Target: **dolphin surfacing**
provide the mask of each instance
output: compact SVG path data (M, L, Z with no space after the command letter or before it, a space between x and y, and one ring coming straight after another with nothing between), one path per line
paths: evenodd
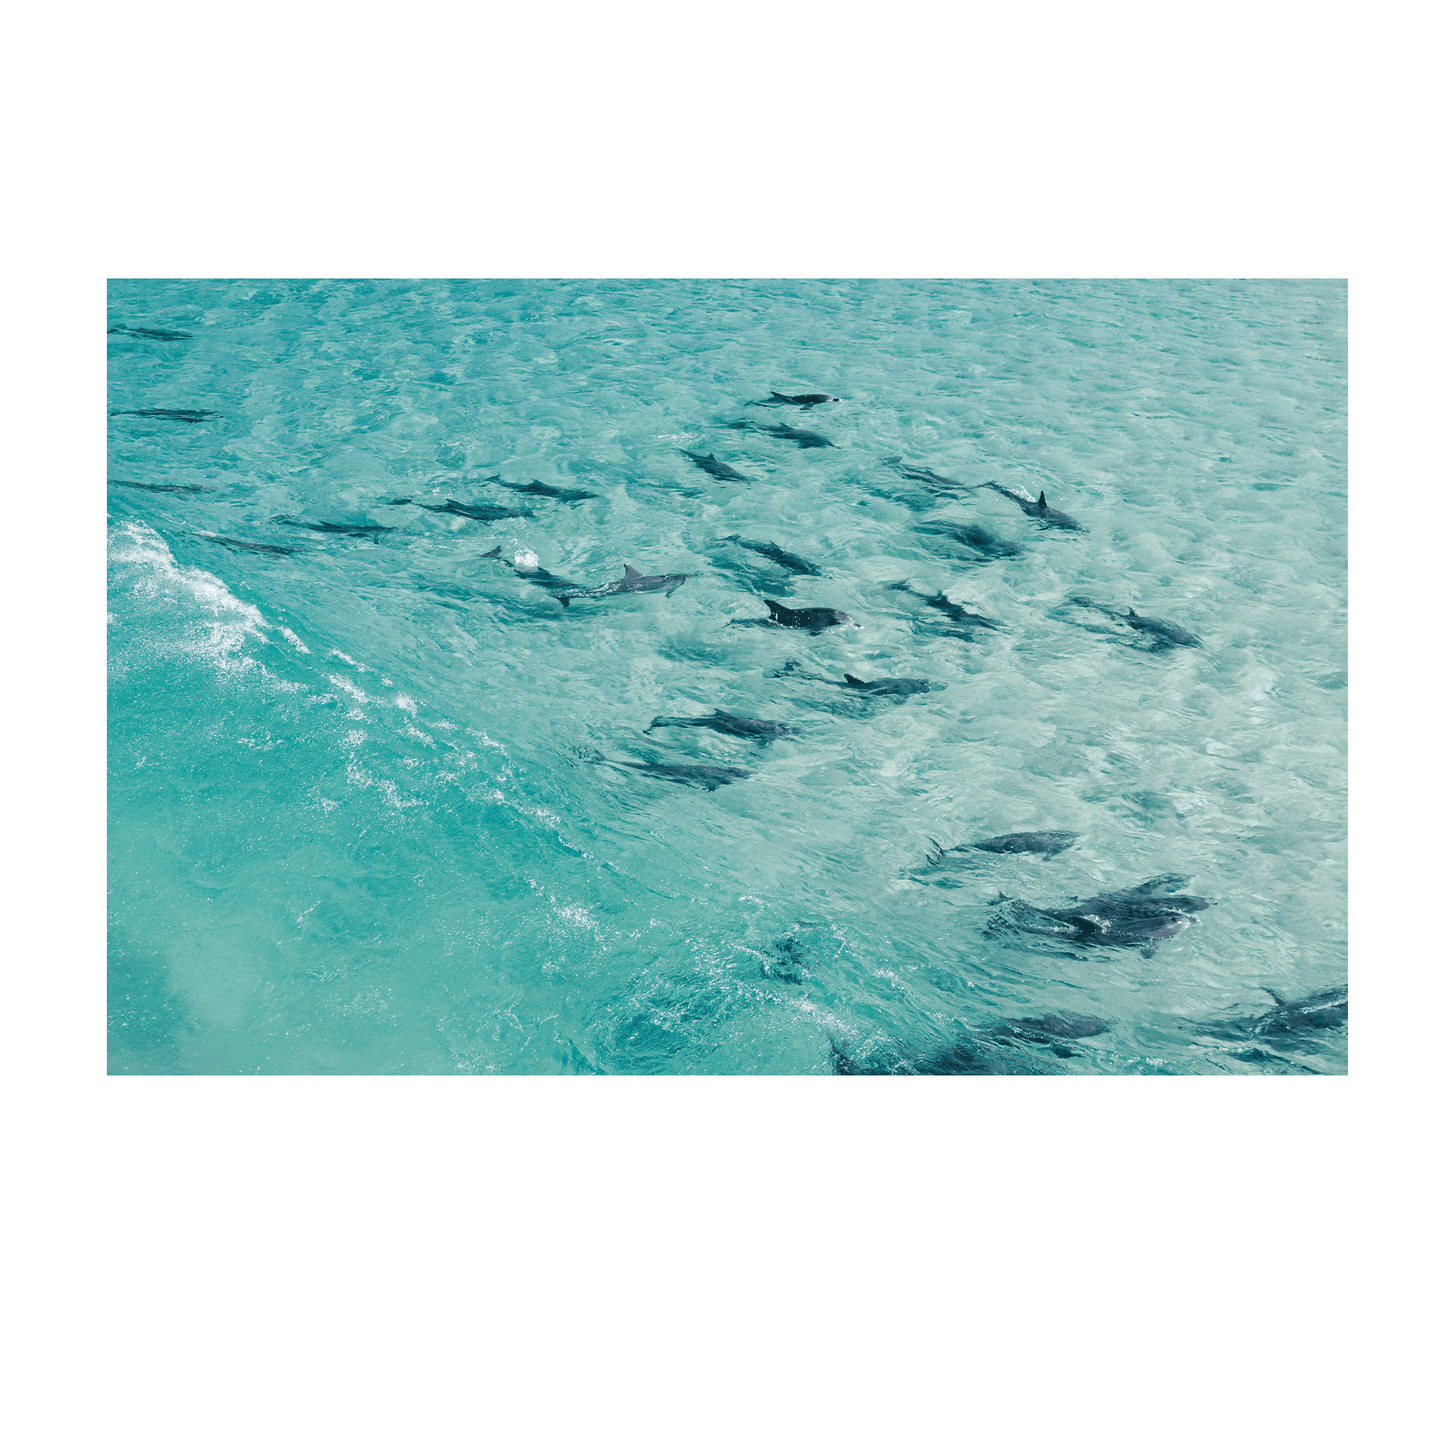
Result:
M838 609L823 607L801 608L790 608L772 599L763 599L769 610L769 619L734 619L734 625L778 626L806 630L815 633L831 627L848 624L856 625L854 619L847 613Z
M679 574L648 576L641 573L630 564L624 564L624 574L621 579L596 588L554 594L562 606L567 607L571 601L579 599L592 599L639 592L663 591L668 596L685 582L691 574Z
M946 848L935 839L930 838L934 851L927 856L926 865L931 868L947 868L969 863L968 853L983 852L998 854L1034 854L1044 857L1051 857L1071 846L1080 835L1066 831L1027 831L1000 835L975 842Z
M1198 636L1175 624L1162 619L1140 616L1131 606L1123 611L1094 601L1086 596L1073 596L1068 599L1073 605L1098 612L1124 624L1148 639L1142 650L1161 652L1176 647L1203 648L1203 642Z
M996 936L1013 932L1032 934L1088 945L1139 946L1149 949L1195 922L1193 915L1212 906L1208 899L1176 893L1188 880L1187 875L1161 874L1135 887L1093 897L1064 908L1042 908L1000 895L994 906L1000 908L989 924L989 932Z
M798 406L805 410L809 410L818 405L840 401L840 398L821 393L789 395L771 391L768 400L749 402L748 405L765 406L792 405Z
M1046 525L1064 530L1087 531L1086 527L1071 516L1048 506L1044 490L1040 491L1037 501L1030 499L1027 494L1010 489L989 480L984 485L1013 501L1025 514L1041 521Z

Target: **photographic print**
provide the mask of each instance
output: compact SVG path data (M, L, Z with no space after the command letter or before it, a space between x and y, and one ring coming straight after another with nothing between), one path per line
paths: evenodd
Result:
M58 261L56 466L98 503L75 512L75 547L55 554L58 656L56 839L78 889L56 913L56 1088L118 1120L315 1123L849 1126L1351 1121L1393 1076L1393 856L1389 836L1393 469L1388 288L1348 245L1232 276L1212 240L1132 243L1105 236L1071 276L1052 237L941 238L617 237L155 237L80 239Z
M111 1074L1265 1075L1346 1073L1346 283L1335 280L351 280L112 280L108 296L108 1063Z

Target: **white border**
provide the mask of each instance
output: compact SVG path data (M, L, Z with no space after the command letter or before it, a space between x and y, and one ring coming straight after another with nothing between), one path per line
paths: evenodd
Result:
M552 1127L876 1129L1394 1129L1396 1113L1396 243L1393 231L57 231L53 236L53 539L53 699L53 986L52 1125L58 1129L548 1129ZM678 1078L110 1077L105 1070L105 284L109 276L383 277L546 276L843 277L1345 277L1350 289L1350 452L1350 1072L1343 1078Z

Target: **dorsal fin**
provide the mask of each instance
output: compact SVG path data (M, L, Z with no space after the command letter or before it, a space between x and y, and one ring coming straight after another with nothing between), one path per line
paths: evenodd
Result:
M1127 616L1132 617L1138 616L1135 611L1131 606L1127 610Z
M855 686L866 686L863 680L851 674L845 673L845 680L848 685Z
M1262 985L1260 987L1274 999L1276 1004L1281 1007L1287 1007L1287 1000L1273 989Z
M770 615L775 618L780 612L784 612L788 610L782 604L770 599L763 599L770 610Z
M499 558L501 550L499 545L495 548L481 556L485 559L490 559Z
M1041 489L1037 504L1040 514L1046 510L1046 500L1044 491Z
M641 578L642 574L637 571L631 564L624 564L624 580L631 580Z

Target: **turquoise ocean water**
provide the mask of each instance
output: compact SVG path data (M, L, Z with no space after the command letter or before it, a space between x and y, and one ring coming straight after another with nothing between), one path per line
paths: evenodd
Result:
M1345 286L1335 282L114 281L109 288L109 1059L111 1072L1340 1073L1346 1069L1346 507ZM621 577L624 566L688 579L676 588L559 602L542 571L590 590ZM650 722L716 709L792 729L772 742ZM1076 835L1052 855L965 848L995 835L1044 829ZM768 625L766 603L844 610L852 621L816 632ZM1114 895L1168 874L1158 893L1208 901L1185 915ZM739 769L715 788L622 762ZM1009 495L1041 492L1081 528L1050 526ZM879 697L842 680L927 679L931 690ZM1111 942L1132 906L1162 935ZM754 405L776 392L839 398L810 408ZM795 554L817 574L792 571L733 537Z

